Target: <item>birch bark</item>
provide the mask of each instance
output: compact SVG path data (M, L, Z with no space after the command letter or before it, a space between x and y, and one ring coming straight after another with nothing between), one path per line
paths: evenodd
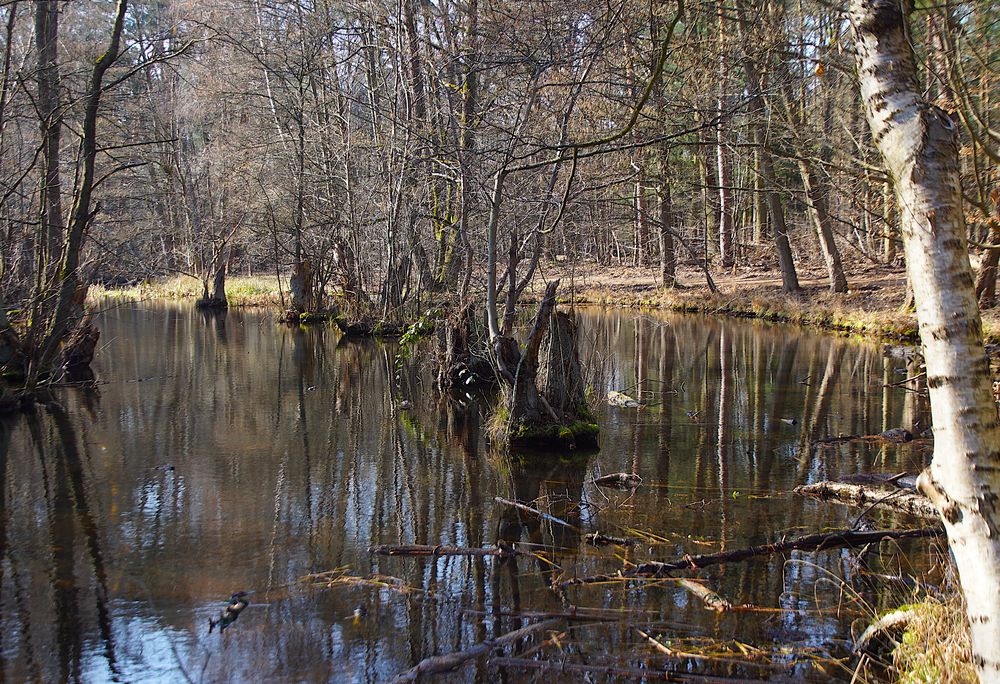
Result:
M949 115L923 98L907 24L910 4L891 0L851 0L850 6L862 98L875 143L894 182L902 236L924 352L935 435L935 450L931 465L921 475L917 485L933 501L942 515L966 600L975 663L981 682L1000 682L1000 510L1000 426L993 397L966 244L956 132Z

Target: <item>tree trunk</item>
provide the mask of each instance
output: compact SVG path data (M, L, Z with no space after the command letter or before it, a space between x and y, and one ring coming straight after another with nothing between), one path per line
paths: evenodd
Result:
M44 258L39 260L39 266L46 266L43 270L49 285L53 280L60 255L60 245L64 228L61 199L60 155L61 131L63 125L58 61L58 33L59 3L55 0L40 0L35 7L35 40L38 57L37 86L37 103L40 120L42 147L41 216L39 246Z
M986 249L976 278L975 289L979 307L984 310L995 306L996 285L998 272L998 263L1000 263L1000 249ZM996 219L990 219L990 244L1000 244L1000 222Z
M777 184L771 152L768 146L768 138L764 123L766 119L766 104L760 90L757 65L750 56L748 26L742 3L736 1L737 26L743 47L742 67L745 73L750 101L751 115L755 117L752 127L753 140L759 155L759 166L758 173L765 192L767 206L773 233L773 239L778 256L784 292L788 293L797 292L800 288L788 238L784 210L777 188Z
M295 263L290 279L289 286L292 311L297 314L313 311L313 269L311 263L307 260Z
M224 247L217 254L213 266L213 291L212 298L219 304L227 303L227 298L225 290L225 285L228 263L228 249Z
M801 178L806 196L808 212L815 228L818 240L828 272L832 291L836 293L844 293L848 291L848 284L843 269L839 251L836 245L829 219L827 200L825 192L817 186L810 161L806 157L801 157L798 162Z
M925 361L935 435L934 460L918 479L918 486L935 504L943 518L965 596L972 639L973 660L982 682L1000 682L1000 511L1000 433L967 251L956 130L948 115L922 98L905 7L894 0L852 0L850 5L862 97L874 140L895 183L906 262L914 295Z
M660 246L660 265L661 285L666 288L673 288L677 286L676 273L676 254L672 230L672 211L671 198L668 175L666 168L666 160L661 160L663 167L658 189L660 216L659 236Z

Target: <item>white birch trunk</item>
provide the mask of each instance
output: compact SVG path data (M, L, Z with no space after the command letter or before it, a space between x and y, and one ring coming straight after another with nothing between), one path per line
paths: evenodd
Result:
M1000 434L965 239L956 132L947 113L929 104L921 94L904 6L896 0L851 0L850 13L855 35L861 93L873 138L895 183L901 231L926 362L935 437L934 460L920 478L919 487L933 501L942 515L965 595L973 645L973 657L981 682L1000 682L1000 511Z

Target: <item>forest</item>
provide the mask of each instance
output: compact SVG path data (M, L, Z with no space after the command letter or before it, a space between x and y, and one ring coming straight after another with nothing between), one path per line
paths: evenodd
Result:
M450 672L459 681L506 679L719 681L744 678L1000 682L1000 313L995 310L1000 247L1000 128L992 116L1000 9L988 1L762 0L0 0L0 612L0 678L247 681L265 676L308 681L412 681ZM212 540L225 547L230 528L246 541L208 561L193 549ZM30 547L48 554L48 584L24 555Z

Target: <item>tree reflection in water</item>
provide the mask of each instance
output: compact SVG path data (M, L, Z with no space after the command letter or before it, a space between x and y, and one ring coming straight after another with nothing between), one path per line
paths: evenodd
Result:
M393 343L348 342L331 328L280 327L266 315L237 309L205 319L194 311L152 305L103 313L97 390L59 390L58 404L4 423L0 435L0 665L4 679L58 681L82 679L231 681L278 677L303 681L383 681L429 655L457 651L525 624L515 613L565 611L577 606L627 612L645 631L682 643L702 637L733 639L770 651L786 645L842 655L855 611L835 609L827 577L855 578L846 552L761 560L704 571L702 578L729 600L785 611L714 613L672 582L570 588L564 598L549 589L552 579L612 571L624 563L746 546L789 533L849 525L857 511L783 494L797 484L855 472L917 470L928 456L926 441L900 445L848 444L820 450L809 445L817 436L879 433L887 426L926 423L927 410L918 394L882 387L903 374L903 361L882 358L878 347L766 325L678 316L584 311L585 358L599 360L605 376L592 395L632 388L645 409L598 408L604 448L595 454L500 455L482 439L484 406L479 397L438 395L417 362L398 362ZM633 665L664 663L635 632L618 621L568 623L560 646L572 660ZM372 558L370 545L416 543L480 547L500 541L527 543L538 554L500 561L484 557ZM376 572L399 580L316 589L297 582L307 574L337 568L359 578ZM223 637L206 629L233 591L251 591L251 605ZM596 489L595 475L636 471L644 485L633 494ZM596 531L625 537L652 532L637 548L590 547L579 535ZM933 560L912 543L907 558L885 547L875 570L906 562L922 572ZM554 525L493 501L498 496L543 509L572 526ZM691 660L684 668L721 675L760 675L761 671ZM493 680L497 670L482 661L457 673L455 680ZM884 586L857 585L872 607L890 600ZM913 521L879 512L881 524L903 527Z

